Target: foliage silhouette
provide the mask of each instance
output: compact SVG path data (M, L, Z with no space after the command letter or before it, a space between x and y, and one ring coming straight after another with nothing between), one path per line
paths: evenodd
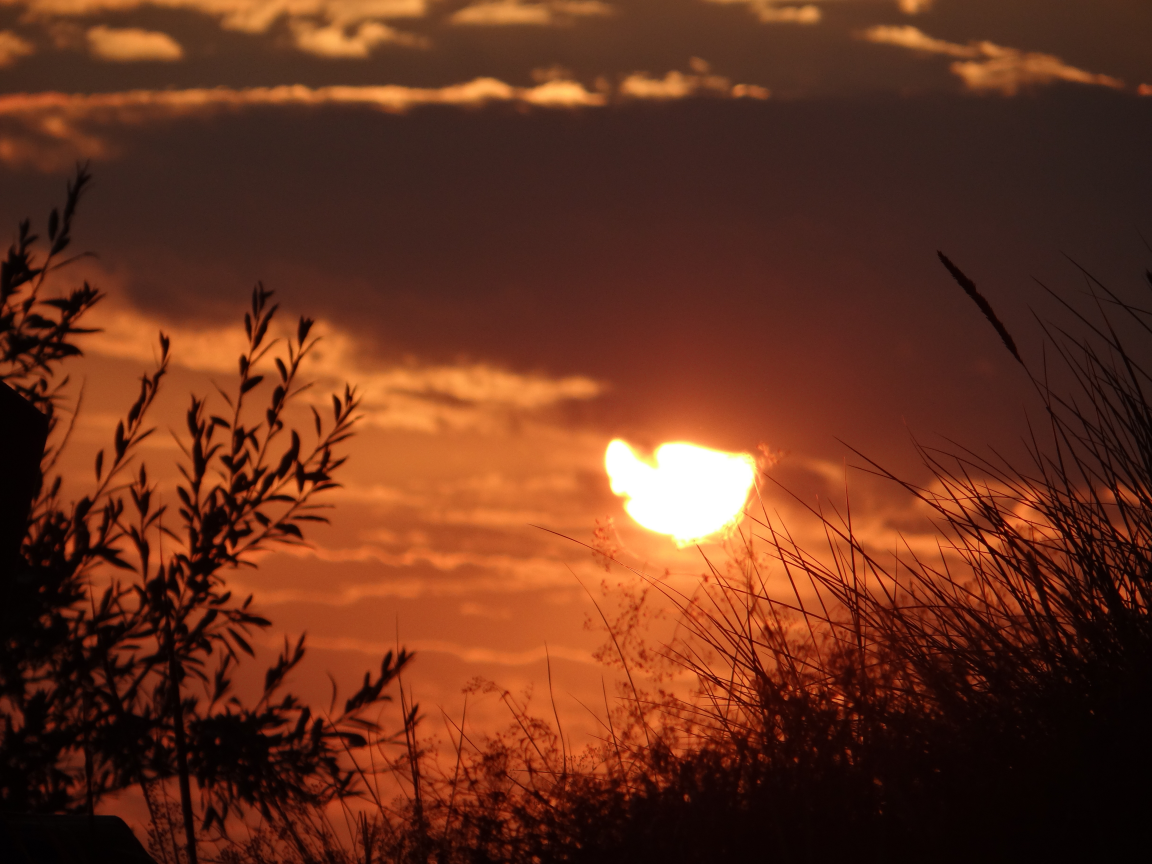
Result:
M337 485L332 475L345 461L337 449L352 435L359 400L351 387L333 396L330 420L312 408L315 442L306 445L284 414L309 385L300 376L300 363L316 346L311 319L301 318L293 336L280 341L269 334L277 310L270 291L258 284L244 320L247 340L234 390L219 393L228 411L212 415L205 399L193 396L187 412L175 514L170 512L138 455L139 445L154 432L147 419L170 363L169 339L160 334L157 367L141 377L139 395L115 430L112 448L96 454L94 490L72 504L61 499L61 477L50 475L68 435L55 435L43 461L45 482L34 504L17 572L0 574L0 806L16 811L93 811L106 794L139 785L152 811L154 829L183 829L183 849L173 835L153 838L166 856L196 862L198 838L224 831L229 819L255 809L291 843L294 830L289 809L357 795L357 774L343 758L380 731L371 717L410 655L390 652L335 716L315 712L284 688L287 676L305 657L304 636L283 648L255 702L247 705L232 692L236 664L254 655L249 636L271 624L227 588L226 575L272 545L302 544L308 523L327 521L319 498ZM42 256L26 219L0 270L0 377L48 414L53 429L66 406L63 362L78 355L82 319L103 297L89 284L49 297L49 278L68 262L59 257L70 244L73 217L91 176L81 167L69 184L64 209L49 216L49 248ZM164 782L175 778L181 790L179 825L158 796ZM200 819L194 813L192 779L200 796ZM251 402L270 389L263 406Z

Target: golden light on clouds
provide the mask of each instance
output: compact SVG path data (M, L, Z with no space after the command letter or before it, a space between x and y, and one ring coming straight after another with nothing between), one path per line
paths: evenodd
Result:
M626 442L617 438L609 444L605 456L605 465L613 493L626 498L624 509L637 523L650 530L671 536L678 545L686 545L718 533L739 519L755 479L755 459L748 454L718 451L685 442L667 443L655 448L652 464L640 458Z
M935 38L910 25L898 26L881 25L869 28L860 34L861 38L874 43L897 46L928 55L934 54L958 58L949 69L964 81L966 88L972 91L997 91L1006 96L1014 95L1023 87L1031 85L1047 85L1057 80L1120 89L1124 87L1123 81L1112 76L1087 71L1070 65L1053 55L1001 46L986 40L961 44Z
M12 31L0 30L0 67L11 65L19 58L33 54L35 50L33 46Z
M518 0L481 0L464 7L452 14L449 19L452 24L470 26L547 26L564 23L565 19L580 17L605 17L614 14L613 6L598 0L552 0L548 2L522 2Z
M137 28L112 28L100 25L90 28L87 32L87 40L92 54L102 60L113 62L128 62L151 61L172 62L182 59L184 55L182 47L166 33L145 30Z
M727 5L735 5L740 4L748 6L753 15L763 23L818 24L822 19L822 12L816 4L795 5L774 0L705 0L709 3Z

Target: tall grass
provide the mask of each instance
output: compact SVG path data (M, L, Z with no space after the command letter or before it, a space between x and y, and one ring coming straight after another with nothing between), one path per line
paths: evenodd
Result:
M512 720L507 734L478 738L461 719L452 724L452 757L439 763L420 750L413 729L392 768L408 776L407 799L360 814L359 840L331 860L451 862L835 861L1113 859L1148 839L1152 797L1152 435L1151 378L1143 357L1152 329L1152 313L1087 276L1089 314L1067 305L1068 326L1042 325L1046 360L1029 376L1042 404L1022 464L957 449L920 448L932 481L912 484L865 460L865 468L896 484L933 514L940 553L929 560L908 547L882 555L854 530L850 507L812 512L828 539L824 549L804 549L764 507L747 521L732 556L689 594L637 572L639 589L666 598L678 615L678 629L659 654L693 680L692 693L644 689L634 681L635 635L602 616L628 683L615 710L605 694L602 743L577 756L569 751L556 712L537 712L503 692ZM1018 361L1016 345L984 300L982 307ZM976 287L951 266L965 291Z
M1044 406L1022 465L959 450L920 449L934 482L918 486L866 464L928 507L939 532L941 555L928 561L906 548L893 558L876 554L853 530L850 510L815 512L829 540L824 550L805 550L765 511L751 520L735 559L689 596L650 580L679 610L681 633L664 651L697 682L693 696L636 700L631 726L609 730L597 772L555 778L511 796L508 817L528 839L486 852L480 837L463 837L458 850L466 860L699 861L772 857L793 860L1004 857L1076 850L1098 857L1142 834L1151 798L1145 780L1152 765L1152 629L1149 612L1152 565L1152 381L1139 353L1151 333L1149 312L1088 277L1092 315L1068 307L1071 325L1043 327L1048 364L1030 378ZM768 570L783 575L791 591L768 590ZM1016 348L1003 325L993 320L1007 347ZM521 766L547 762L538 754Z

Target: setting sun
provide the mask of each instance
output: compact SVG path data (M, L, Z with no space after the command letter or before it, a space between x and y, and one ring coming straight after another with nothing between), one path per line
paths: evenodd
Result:
M739 518L754 480L756 462L749 454L718 451L683 442L663 444L655 449L652 464L640 458L626 442L616 439L609 444L605 456L605 464L613 493L626 498L624 509L637 523L655 532L670 535L678 545L685 545L716 533Z

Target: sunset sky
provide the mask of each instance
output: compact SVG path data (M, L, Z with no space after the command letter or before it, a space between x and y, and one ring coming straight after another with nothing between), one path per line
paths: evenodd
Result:
M1068 257L1122 290L1138 289L1152 234L1152 4L1142 0L306 0L0 0L0 217L10 233L25 214L42 223L76 160L90 160L97 181L81 208L75 243L99 254L75 270L109 292L82 366L86 400L68 462L77 490L154 353L155 331L171 332L177 367L159 409L158 425L176 427L189 390L205 394L235 371L242 311L256 279L274 290L286 313L317 316L326 339L312 372L328 390L350 379L364 393L364 416L329 528L316 532L313 551L273 555L235 580L277 624L268 645L306 629L315 651L300 687L326 698L325 668L347 684L397 639L419 653L409 681L422 703L459 713L462 687L476 675L516 688L543 681L546 642L561 693L599 692L600 669L591 657L603 635L584 630L589 588L607 576L586 550L532 525L590 541L597 518L614 517L628 562L689 577L702 571L701 553L635 527L608 486L603 451L617 436L645 449L673 440L757 455L760 444L785 455L771 474L807 502L842 493L849 445L902 473L918 476L912 439L1014 450L1034 403L1018 366L935 258L941 248L979 284L1033 361L1041 343L1029 309L1054 312L1037 280L1074 294L1085 287ZM860 525L882 543L929 530L903 497L848 472ZM765 505L818 539L784 491L766 484ZM157 471L178 452L165 431L144 454Z

